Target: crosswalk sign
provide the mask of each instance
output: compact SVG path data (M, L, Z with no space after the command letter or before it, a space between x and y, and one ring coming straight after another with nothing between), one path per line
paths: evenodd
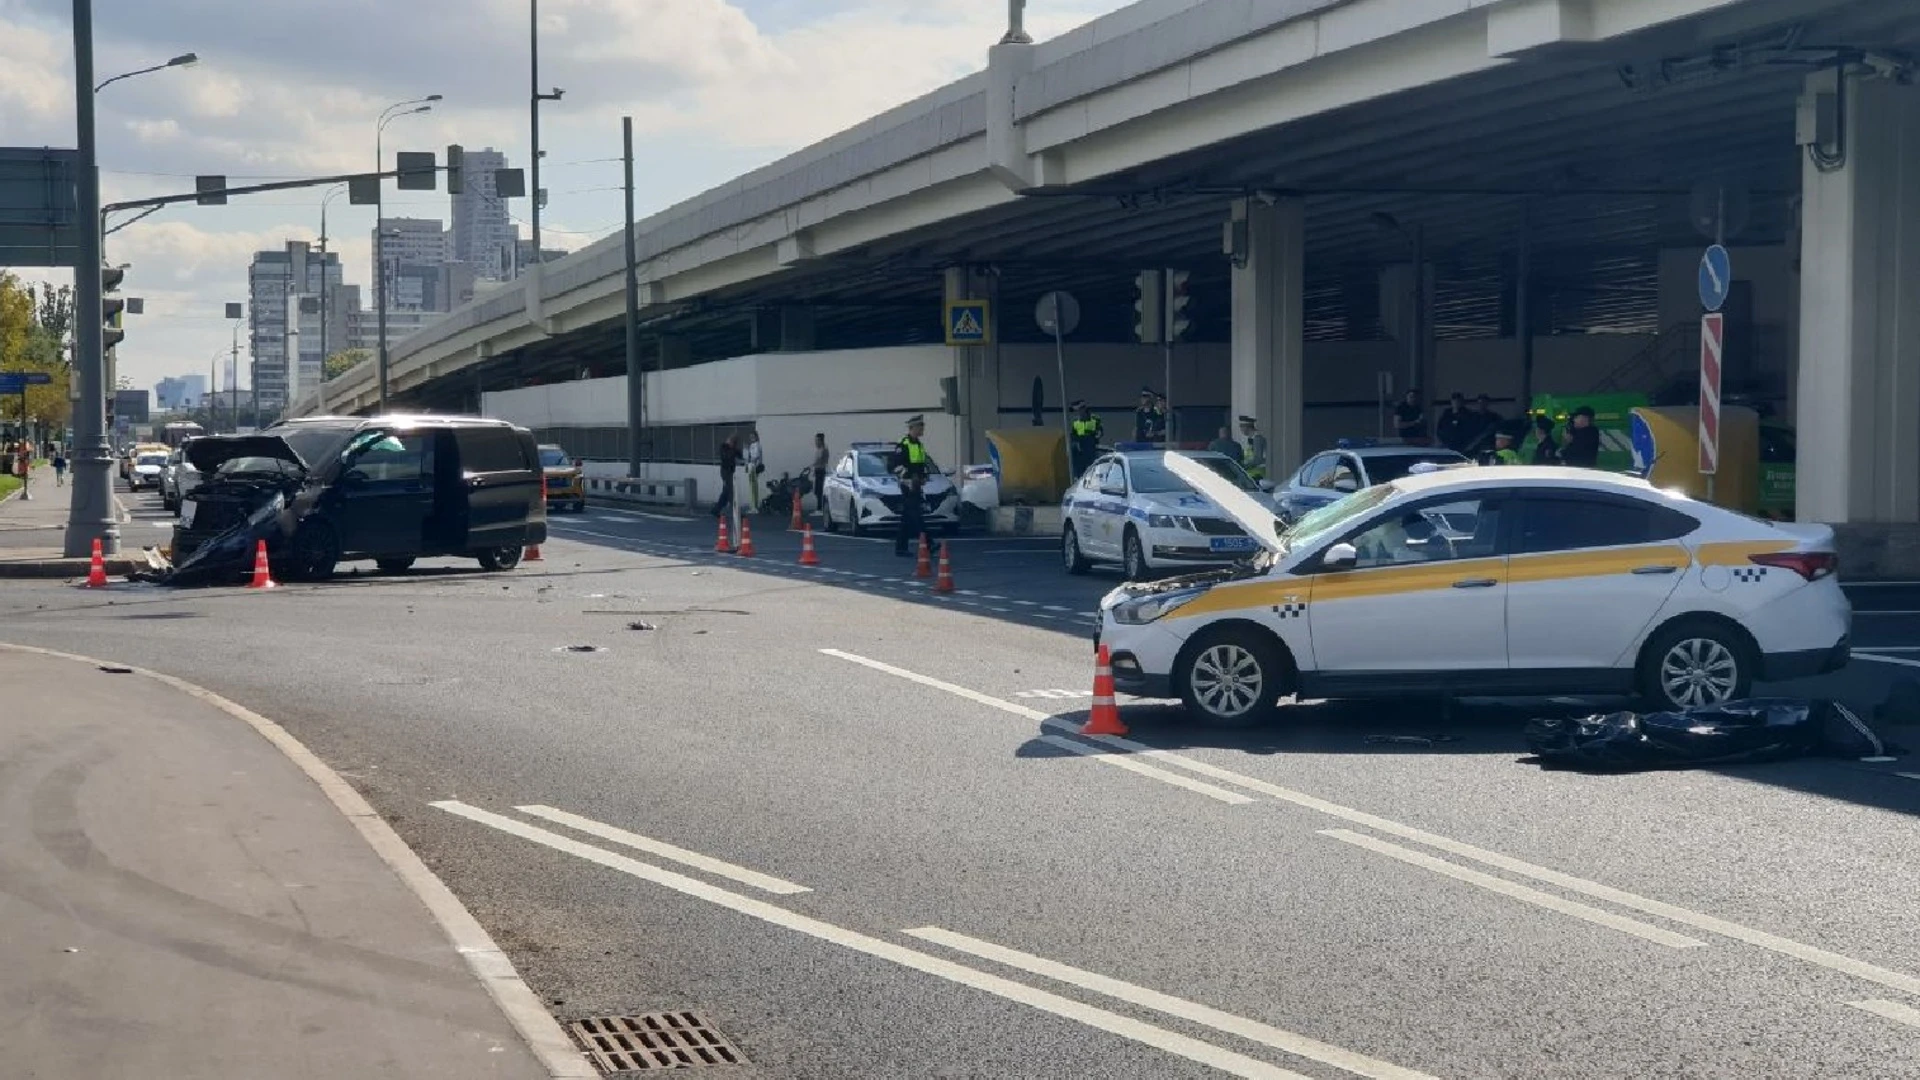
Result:
M947 301L945 308L946 344L953 346L974 346L992 344L989 301L981 299Z

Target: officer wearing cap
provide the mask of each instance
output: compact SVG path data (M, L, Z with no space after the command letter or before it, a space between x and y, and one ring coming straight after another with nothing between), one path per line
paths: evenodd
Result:
M1514 448L1514 436L1510 431L1498 430L1493 434L1494 448L1488 458L1487 464L1498 465L1520 465L1524 463L1520 455Z
M1149 443L1162 441L1165 436L1166 416L1157 393L1150 387L1142 386L1140 393L1140 403L1136 410L1135 431L1135 441Z
M924 485L931 467L931 460L921 441L925 426L924 415L915 415L907 419L907 433L897 444L890 457L889 468L899 482L901 502L895 545L895 555L911 555L909 544L923 532Z
M1098 455L1100 442L1104 434L1102 421L1091 413L1090 407L1085 400L1072 402L1071 408L1077 413L1071 423L1070 465L1073 478L1077 479L1089 468Z
M1255 417L1240 415L1238 419L1244 440L1242 464L1250 477L1257 482L1266 478L1268 465L1268 442L1265 436L1257 431Z

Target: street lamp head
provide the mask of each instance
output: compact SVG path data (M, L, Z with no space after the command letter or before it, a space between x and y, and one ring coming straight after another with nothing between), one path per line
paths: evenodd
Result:
M180 67L196 65L199 61L197 54L190 52L170 59L166 64L165 67Z
M443 100L443 95L439 94L432 94L423 99L428 102L437 102Z

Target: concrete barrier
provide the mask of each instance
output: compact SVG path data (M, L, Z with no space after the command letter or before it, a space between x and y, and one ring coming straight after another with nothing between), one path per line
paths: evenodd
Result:
M1920 525L1909 523L1859 523L1834 525L1835 546L1839 556L1841 581L1860 581L1883 580L1908 581L1920 580Z
M1059 506L1003 506L992 509L988 515L988 527L991 534L1022 536L1061 536L1063 525L1063 513Z
M693 510L698 508L697 482L690 479L670 480L664 479L608 478L587 476L583 479L589 498L618 502Z

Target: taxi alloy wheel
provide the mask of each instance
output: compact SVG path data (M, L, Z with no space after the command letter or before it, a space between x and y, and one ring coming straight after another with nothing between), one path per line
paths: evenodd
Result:
M1740 673L1738 660L1727 646L1712 638L1690 637L1673 644L1661 658L1659 675L1662 695L1676 706L1687 707L1719 704L1732 698Z
M1069 522L1063 529L1062 548L1063 561L1066 572L1072 575L1084 575L1088 570L1090 565L1079 546L1076 528Z
M1183 699L1189 709L1215 724L1230 726L1248 725L1264 719L1281 695L1282 663L1271 643L1258 640L1252 633L1230 630L1211 634L1193 647L1181 682Z

